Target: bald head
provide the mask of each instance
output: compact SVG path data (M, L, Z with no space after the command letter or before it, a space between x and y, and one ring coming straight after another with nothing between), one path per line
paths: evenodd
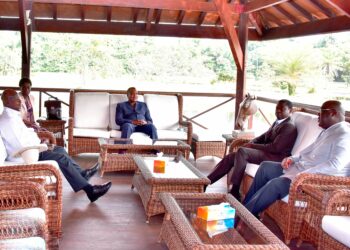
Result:
M19 111L21 106L21 102L17 93L14 89L6 89L2 94L1 98L3 103L4 107L7 107L12 109L17 110Z
M341 122L345 120L345 111L340 102L336 100L330 100L323 103L319 114L319 124L322 128L326 129L331 126L337 123Z

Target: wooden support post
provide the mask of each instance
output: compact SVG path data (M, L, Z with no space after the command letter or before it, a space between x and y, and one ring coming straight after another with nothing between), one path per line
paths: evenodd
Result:
M236 91L235 113L235 121L236 121L238 113L239 108L239 104L243 101L246 90L246 50L248 39L248 26L249 14L245 13L240 13L239 23L238 36L241 49L242 53L242 66L241 68L237 67ZM241 0L241 3L244 4L246 3L246 0ZM237 127L234 128L237 129Z
M30 77L30 61L31 39L31 28L32 26L30 18L32 13L32 1L30 0L20 0L18 1L19 13L19 24L21 33L22 53L22 71L21 76L24 77ZM28 19L27 16L27 11L31 11L29 13Z

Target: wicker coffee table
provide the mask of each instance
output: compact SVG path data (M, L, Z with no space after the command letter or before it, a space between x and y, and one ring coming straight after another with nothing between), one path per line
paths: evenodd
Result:
M135 173L132 182L132 188L136 187L144 206L147 218L146 222L148 223L151 216L165 212L164 208L158 196L159 192L186 193L200 193L204 191L204 185L210 184L210 180L205 176L183 157L179 157L177 162L175 161L173 156L169 157L169 161L166 166L165 174L159 174L153 173L153 161L156 157L148 157L134 156L134 160L138 167L138 169Z
M101 178L105 172L120 171L133 171L137 168L133 159L133 155L155 155L156 152L162 152L165 154L170 154L175 155L179 153L179 152L187 158L189 158L190 146L184 142L180 141L156 141L151 145L145 145L133 144L132 139L105 138L99 138L98 140L100 147L100 153L99 162L101 167L100 172Z
M165 242L169 249L286 249L290 249L258 220L240 203L230 195L226 194L178 194L162 193L159 196L166 209L166 214L164 218L160 234L160 240ZM207 232L197 226L195 217L198 206L218 204L222 202L227 202L236 209L235 227L224 233L221 233L210 238Z

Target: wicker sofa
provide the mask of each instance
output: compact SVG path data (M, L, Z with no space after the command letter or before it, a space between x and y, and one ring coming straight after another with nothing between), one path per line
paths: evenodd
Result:
M83 153L99 152L98 138L120 138L121 134L120 128L115 122L115 113L116 107L119 102L127 101L127 97L125 93L117 92L100 92L84 90L72 90L70 93L70 99L68 139L68 151L70 155L75 155ZM160 140L182 140L191 146L192 134L192 124L189 122L183 122L182 117L183 99L181 95L177 95L169 94L165 95L155 94L145 94L139 93L139 101L144 101L150 110L153 121L158 131L158 136ZM135 140L147 136L141 133L133 133L132 138Z

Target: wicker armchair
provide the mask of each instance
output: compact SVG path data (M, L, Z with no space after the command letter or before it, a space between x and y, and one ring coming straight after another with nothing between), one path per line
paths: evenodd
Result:
M0 166L0 181L13 181L28 180L38 182L43 184L46 191L47 201L48 208L47 209L49 237L49 243L51 247L58 246L58 239L62 233L62 227L61 223L62 217L62 178L57 163L53 161L43 161L35 164L25 165L26 164L18 165L10 165Z
M311 185L303 185L302 188L303 192L307 194L307 210L303 221L298 246L304 241L309 241L320 249L342 249L349 249L341 243L335 240L322 229L322 218L326 215L350 216L350 185Z
M22 181L14 182L13 181L0 183L0 249L46 249L47 245L48 233L47 215L48 207L46 192L42 185L28 181Z
M277 223L284 235L286 245L290 243L291 239L299 237L302 222L307 209L307 195L301 191L303 185L311 184L314 185L329 185L350 186L350 178L346 177L340 177L323 175L315 174L301 173L295 178L290 187L289 194L288 202L287 203L281 200L277 201L268 208L265 212Z

